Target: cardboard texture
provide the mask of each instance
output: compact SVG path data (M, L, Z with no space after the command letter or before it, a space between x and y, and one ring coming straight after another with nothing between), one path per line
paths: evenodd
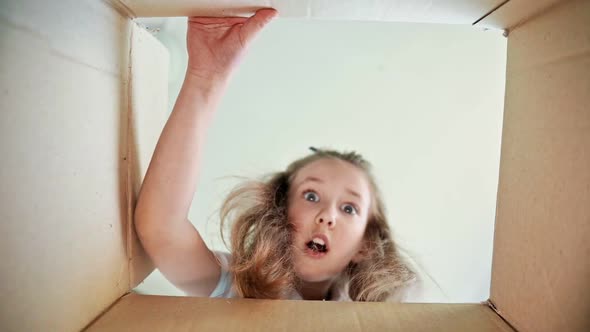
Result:
M183 331L283 331L287 330L310 331L420 331L426 332L445 331L455 331L506 332L513 331L489 307L478 304L409 304L387 303L345 303L310 301L290 301L254 300L220 299L150 296L131 294L124 297L87 331L111 331L115 330L132 331Z
M146 331L189 330L316 330L497 331L590 331L590 241L590 68L590 0L554 1L362 1L131 1L68 1L50 2L29 0L0 2L0 75L3 94L0 127L2 159L0 269L0 331L17 331L136 330ZM132 218L136 196L157 140L167 118L167 52L154 37L132 23L131 17L206 14L245 14L267 6L277 7L283 17L355 20L359 19L459 23L509 29L506 95L490 302L479 304L332 303L303 301L234 300L136 295L128 292L154 269L134 234Z
M135 206L142 181L145 175L160 134L168 117L168 71L169 55L167 49L147 31L134 24L131 39L129 77L129 103L130 107L127 112L129 120L128 143L128 198L129 206L127 220L132 220ZM153 264L143 249L131 221L127 229L128 238L128 254L132 265L130 278L131 288L135 287L149 275L154 268Z
M32 2L2 3L0 21L2 29L1 48L2 55L1 70L3 97L1 101L2 191L2 245L0 331L80 330L117 299L141 282L154 268L142 249L131 223L132 209L156 143L167 117L167 50L151 35L105 3L84 3L63 1L50 6Z
M376 1L354 0L292 0L288 1L278 0L174 0L167 1L152 0L121 0L120 2L132 17L187 16L249 16L258 9L268 7L276 8L282 18L295 18L355 20L439 23L462 24L472 24L503 2L503 0L441 0L437 1L417 0L412 1L402 0Z
M492 28L501 28L507 30L511 30L520 24L525 22L544 11L548 10L553 6L565 2L562 0L522 0L516 1L512 0L507 2L497 9L477 22L477 26Z
M501 313L519 331L590 331L590 57L590 1L573 1L559 5L512 30L508 42L507 77L503 134L492 274L491 299Z
M72 0L48 3L37 1L0 2L0 72L2 93L0 119L1 178L0 267L0 331L70 331L79 330L130 289L125 233L128 204L125 195L127 169L125 161L127 92L125 84L128 62L130 21L103 2L81 2Z

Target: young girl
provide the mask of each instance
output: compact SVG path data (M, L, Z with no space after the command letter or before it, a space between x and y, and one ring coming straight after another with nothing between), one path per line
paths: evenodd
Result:
M246 183L233 191L221 208L222 230L225 222L231 221L231 255L209 250L196 229L186 218L196 188L201 152L208 127L233 70L258 32L276 16L276 10L263 8L250 18L214 18L192 17L188 20L187 45L189 60L185 79L174 108L159 140L139 195L135 213L135 225L142 244L157 267L175 286L192 296L235 297L282 299L375 301L401 300L405 289L415 278L415 274L403 262L392 239L381 198L367 162L358 154L316 149L308 156L292 163L285 171L274 174L265 180Z

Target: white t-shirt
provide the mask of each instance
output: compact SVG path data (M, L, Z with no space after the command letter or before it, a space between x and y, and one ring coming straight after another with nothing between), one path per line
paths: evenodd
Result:
M217 251L213 251L220 263L221 269L221 273L219 281L216 287L210 295L209 297L216 298L235 298L239 297L235 291L233 284L233 280L228 268L230 263L231 257L229 253Z

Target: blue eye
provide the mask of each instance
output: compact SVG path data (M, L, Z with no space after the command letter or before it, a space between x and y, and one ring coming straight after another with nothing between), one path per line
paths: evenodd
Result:
M308 201L317 202L319 201L319 197L315 192L311 191L307 191L305 192L304 193L304 198Z
M358 212L356 208L353 205L349 204L344 204L342 208L343 211L348 214L354 215L358 214Z

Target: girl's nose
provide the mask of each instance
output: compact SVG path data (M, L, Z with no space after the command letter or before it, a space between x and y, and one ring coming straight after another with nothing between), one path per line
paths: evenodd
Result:
M318 224L322 224L325 223L329 228L333 228L334 227L336 223L336 219L334 215L329 213L330 212L324 211L326 212L322 212L316 219L316 223Z

